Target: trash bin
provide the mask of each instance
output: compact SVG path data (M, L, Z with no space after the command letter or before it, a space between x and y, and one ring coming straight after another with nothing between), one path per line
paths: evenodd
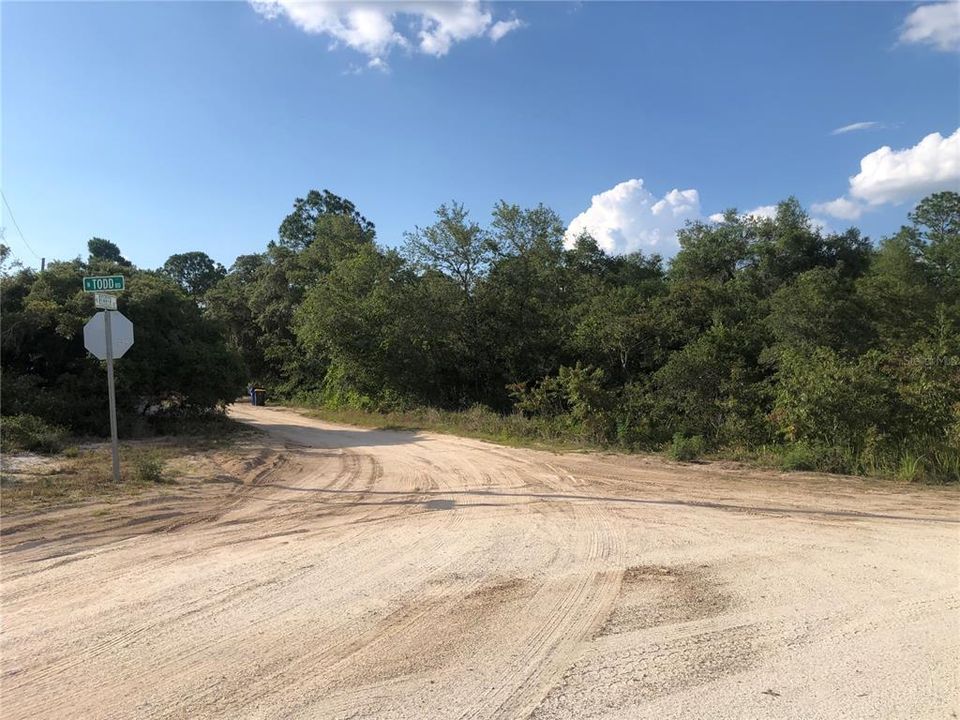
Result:
M265 405L266 393L265 389L258 388L253 391L253 404L257 406L261 406Z

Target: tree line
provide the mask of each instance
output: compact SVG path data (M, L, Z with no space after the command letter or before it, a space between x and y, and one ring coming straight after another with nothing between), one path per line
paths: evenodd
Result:
M5 277L3 299L3 409L50 417L57 399L84 378L101 379L74 339L90 310L77 289L79 275L125 267L132 276L127 306L138 329L139 365L125 372L131 413L176 399L174 407L204 409L224 404L248 381L265 386L273 396L331 407L384 411L427 407L493 413L594 443L630 449L672 447L779 453L794 467L954 479L960 474L960 194L942 191L921 200L898 232L874 244L853 228L837 234L814 225L794 198L781 203L770 220L728 212L721 223L692 222L679 233L680 250L670 262L645 254L609 255L586 233L565 247L562 219L547 207L524 208L501 201L483 224L458 203L441 205L432 224L409 232L397 249L378 245L375 226L348 200L325 190L298 199L263 252L238 257L228 271L201 252L174 255L158 271L135 270L108 241L91 241L89 261L54 262L44 274L25 269ZM163 366L141 338L138 320L151 324L165 344ZM68 414L60 421L88 432L94 425ZM164 330L174 316L186 318L188 329ZM165 367L175 360L182 375Z

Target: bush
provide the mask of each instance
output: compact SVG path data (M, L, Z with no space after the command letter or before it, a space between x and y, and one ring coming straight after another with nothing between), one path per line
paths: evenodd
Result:
M812 471L818 469L817 454L811 447L803 443L799 443L789 446L783 454L780 463L781 469L788 471Z
M143 483L161 483L166 481L164 474L164 462L156 452L148 452L137 457L134 461L134 474L137 481Z
M956 450L949 448L942 448L933 451L931 464L934 472L937 478L945 482L960 482L960 450Z
M668 450L668 454L672 459L680 461L689 462L699 459L706 452L706 444L702 436L696 435L689 437L685 437L681 432L674 435L671 445Z
M59 451L63 446L67 433L64 428L48 424L36 416L25 414L2 417L0 424L0 445L4 452L23 450L45 453L54 453Z
M906 482L914 482L920 479L924 473L924 465L922 457L908 450L903 453L900 458L897 470L897 477Z

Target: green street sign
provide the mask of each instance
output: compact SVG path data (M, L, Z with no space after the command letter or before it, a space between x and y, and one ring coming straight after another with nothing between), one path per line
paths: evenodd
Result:
M120 275L115 276L83 277L83 291L88 292L119 291L124 290L124 277Z

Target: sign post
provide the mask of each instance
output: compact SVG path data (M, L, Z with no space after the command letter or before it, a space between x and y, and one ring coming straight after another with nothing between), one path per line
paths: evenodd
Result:
M106 290L121 292L124 288L124 276L109 276L107 277L85 277L83 280L84 292L95 292L95 306L105 310L94 315L84 326L84 341L86 349L98 358L106 361L108 393L109 416L112 450L112 471L114 482L120 483L119 453L114 374L114 359L122 356L133 343L133 325L129 320L116 310L117 304L115 296L102 292Z
M104 321L108 388L108 396L112 450L112 469L114 482L120 484L120 475L119 456L114 377L113 356L113 345L111 316L114 312L109 310L104 313L105 317Z

